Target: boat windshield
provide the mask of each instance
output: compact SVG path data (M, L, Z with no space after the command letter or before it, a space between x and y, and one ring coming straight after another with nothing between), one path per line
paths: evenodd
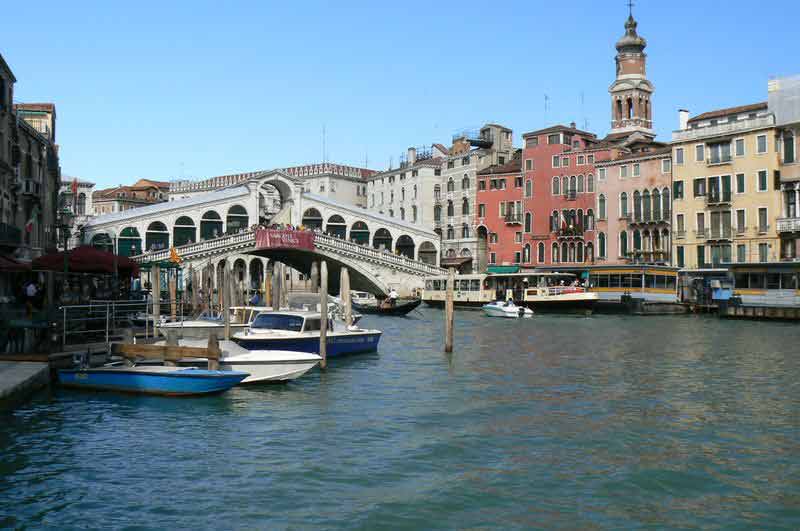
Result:
M276 314L262 313L256 317L250 326L251 329L263 329L284 330L300 332L302 328L303 321L303 317L291 315Z

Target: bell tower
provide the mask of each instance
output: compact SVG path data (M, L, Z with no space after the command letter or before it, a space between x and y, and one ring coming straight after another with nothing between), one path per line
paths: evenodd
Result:
M629 16L625 24L625 34L616 42L616 79L609 89L611 98L612 110L611 134L630 133L639 132L648 137L656 137L653 129L651 99L655 89L646 76L646 55L644 51L647 44L645 39L637 34L637 23L632 14L632 2L629 2Z

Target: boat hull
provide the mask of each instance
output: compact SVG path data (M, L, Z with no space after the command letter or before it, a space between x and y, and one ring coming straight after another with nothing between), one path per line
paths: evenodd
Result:
M220 324L210 324L198 326L162 326L158 327L159 334L166 338L168 331L174 331L178 339L207 339L211 333L215 333L219 339L224 335L224 325ZM247 329L248 324L230 324L231 335Z
M529 309L522 307L515 307L513 312L500 308L487 305L481 307L487 316L493 317L517 319L523 317L531 317L532 313Z
M131 393L173 396L186 396L219 393L227 390L241 382L249 374L242 372L201 370L190 368L174 368L142 367L116 368L77 369L59 370L58 374L59 384L69 387L98 390L118 391Z
M597 299L590 299L576 300L554 300L532 301L514 301L519 306L530 308L536 312L549 313L568 313L591 314L597 302ZM481 310L486 303L481 301L465 301L461 302L455 301L454 306L458 308ZM444 308L444 301L430 300L424 302L429 306L436 308Z
M391 306L384 308L379 304L361 304L353 303L353 308L364 314L390 315L395 316L400 316L405 315L417 308L422 303L421 299L411 301L398 303L395 307Z
M284 350L320 354L320 341L318 336L288 337L273 337L241 336L234 339L242 346L249 350ZM367 352L371 352L377 350L382 332L351 333L339 335L335 334L329 335L326 342L326 357L334 357Z

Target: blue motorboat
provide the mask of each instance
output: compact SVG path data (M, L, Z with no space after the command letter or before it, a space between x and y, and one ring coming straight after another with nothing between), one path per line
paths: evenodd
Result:
M320 336L321 316L320 312L302 311L272 311L262 313L257 316L246 331L234 334L233 339L248 350L285 350L320 354ZM342 321L329 318L326 345L327 356L331 357L376 351L382 332L374 329L362 329L354 325L348 326Z
M199 395L223 392L236 385L250 375L245 372L233 371L207 370L194 368L161 366L107 366L94 368L66 369L57 371L60 385L78 388L173 396Z

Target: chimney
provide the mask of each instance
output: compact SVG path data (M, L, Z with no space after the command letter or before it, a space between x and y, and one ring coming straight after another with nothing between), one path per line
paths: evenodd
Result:
M689 111L684 109L679 109L679 129L684 130L688 128Z
M576 124L573 120L570 124L570 128L574 129L576 128Z
M407 151L407 162L409 166L415 164L416 160L416 149L413 147L409 147Z

